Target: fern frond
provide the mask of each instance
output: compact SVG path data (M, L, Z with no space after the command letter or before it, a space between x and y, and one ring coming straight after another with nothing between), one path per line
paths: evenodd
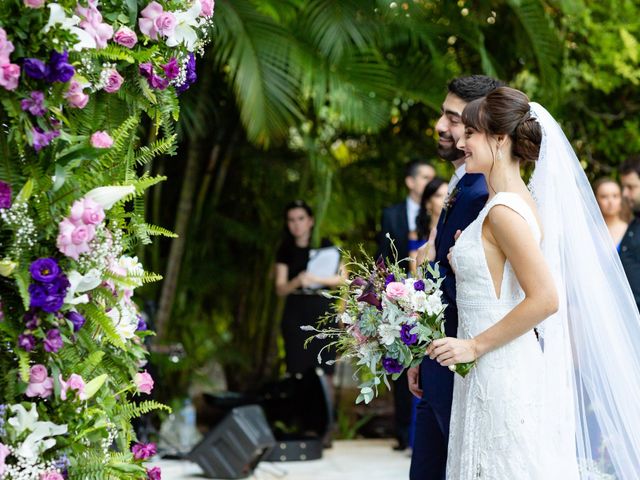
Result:
M128 420L132 419L156 410L163 410L171 414L172 410L169 406L152 400L147 400L138 404L128 403L121 404L116 410L116 415Z
M121 349L125 349L125 344L119 336L113 323L110 317L107 316L103 311L93 304L91 303L83 305L83 312L93 328L98 332L104 334L107 341L116 347Z

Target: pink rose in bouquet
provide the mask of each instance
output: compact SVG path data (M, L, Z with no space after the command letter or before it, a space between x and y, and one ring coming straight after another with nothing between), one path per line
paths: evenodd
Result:
M114 41L118 44L127 48L131 48L136 45L137 41L137 36L135 32L129 28L125 26L123 26L115 33L114 37Z
M46 367L41 364L37 364L31 367L30 373L29 384L25 393L28 398L37 397L46 398L50 396L53 391L53 380L48 374Z
M146 371L137 373L134 380L137 388L139 392L147 394L151 394L154 384L153 379L149 373L145 370Z

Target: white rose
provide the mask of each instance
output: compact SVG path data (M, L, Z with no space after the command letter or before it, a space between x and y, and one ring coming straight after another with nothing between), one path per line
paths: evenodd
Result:
M438 314L442 309L442 302L439 293L434 293L428 297L427 302L427 313L430 315Z
M411 297L411 310L419 312L424 312L427 308L427 297L424 291L415 291Z

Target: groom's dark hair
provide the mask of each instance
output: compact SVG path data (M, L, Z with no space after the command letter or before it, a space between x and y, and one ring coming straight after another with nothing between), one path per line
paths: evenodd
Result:
M485 75L470 75L472 76L459 77L452 80L448 85L448 91L468 103L476 99L481 98L499 87L506 86L505 82Z
M634 172L640 177L640 154L636 154L629 157L620 165L619 170L620 175L627 175Z

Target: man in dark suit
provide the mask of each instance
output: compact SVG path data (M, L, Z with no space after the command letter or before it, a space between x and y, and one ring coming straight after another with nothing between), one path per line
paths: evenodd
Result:
M634 217L627 229L620 245L620 258L637 304L640 309L640 155L635 155L624 161L619 168L624 200L628 203L634 213Z
M444 303L448 305L445 314L445 328L447 336L456 336L458 321L455 279L447 258L448 252L455 242L457 232L465 229L476 217L486 202L488 195L484 177L480 174L464 174L464 153L456 148L457 141L465 133L461 118L462 112L468 102L486 95L504 84L490 77L475 75L454 79L448 86L448 93L441 107L441 116L436 125L439 136L438 153L443 160L451 161L456 170L449 184L449 194L438 223L435 245L435 261L439 263L441 275L445 277L442 286ZM408 371L409 388L420 400L417 408L414 445L410 473L410 480L444 480L446 473L447 452L453 388L453 372L441 366L435 361L425 357L421 365ZM426 257L426 247L418 255L418 263Z
M382 217L381 241L379 247L379 254L385 259L395 260L390 241L387 234L393 239L397 254L397 260L402 260L407 258L409 252L408 248L409 232L416 230L416 218L419 212L421 198L425 187L436 175L435 168L425 160L413 160L406 165L405 172L405 182L408 192L405 201L391 206L384 209ZM412 402L411 393L408 388L406 373L403 373L394 383L393 391L396 438L398 442L394 449L403 450L408 446L409 434L412 412ZM405 259L404 263L405 270L409 272L409 264Z

